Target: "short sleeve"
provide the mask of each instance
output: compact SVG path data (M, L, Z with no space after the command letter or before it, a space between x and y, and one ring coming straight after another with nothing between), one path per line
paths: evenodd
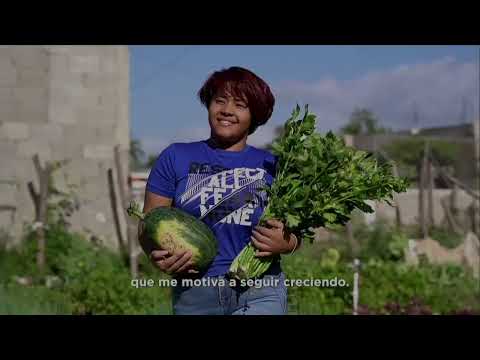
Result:
M173 199L175 196L176 174L175 169L175 160L174 143L162 151L155 162L151 170L147 181L146 190L153 193Z

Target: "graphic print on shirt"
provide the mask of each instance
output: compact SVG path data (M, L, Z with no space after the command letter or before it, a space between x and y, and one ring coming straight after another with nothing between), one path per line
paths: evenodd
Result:
M242 167L231 169L226 169L208 164L199 164L194 162L190 164L187 182L185 190L180 197L181 206L191 205L199 208L200 219L213 226L222 223L252 226L252 217L256 208L264 206L267 198L266 192L262 188L266 186L265 176L266 170L259 168L254 169Z

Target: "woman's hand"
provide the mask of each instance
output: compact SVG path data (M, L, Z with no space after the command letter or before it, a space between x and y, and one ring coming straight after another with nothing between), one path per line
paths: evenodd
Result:
M191 259L193 254L189 251L183 251L172 254L165 250L153 250L149 257L153 264L162 271L170 275L175 274L187 273L194 274L199 272L193 269L192 270L193 263Z
M294 234L290 234L285 231L285 228L283 223L277 220L267 220L267 224L272 228L268 228L260 226L256 226L252 232L251 242L257 249L256 257L264 257L281 254L290 253L294 250L297 245L297 239Z

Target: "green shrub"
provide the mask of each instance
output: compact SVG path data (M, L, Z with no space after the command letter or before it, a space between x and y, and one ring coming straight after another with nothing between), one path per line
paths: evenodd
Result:
M443 246L451 249L456 247L460 245L463 241L463 236L449 230L436 227L431 229L429 234L431 238L437 241Z
M47 233L47 274L58 276L63 281L59 288L47 288L38 281L31 287L18 286L12 279L13 275L35 277L36 271L35 257L36 253L36 243L33 236L26 236L24 243L19 248L7 251L0 249L0 314L48 314L52 313L91 314L171 314L171 293L169 288L158 287L158 279L169 278L153 267L144 254L140 258L140 279L154 279L155 286L148 288L133 288L129 271L121 256L99 245L88 241L81 235L73 233L61 226L51 228ZM369 309L370 313L400 313L418 301L426 306L432 313L447 314L464 310L480 312L479 289L478 281L459 266L437 266L424 264L416 268L407 266L400 261L401 249L408 237L384 225L378 225L370 231L356 229L357 236L364 234L360 241L362 245L362 267L360 271L360 305ZM352 314L353 270L341 247L335 247L336 241L344 238L340 237L330 242L306 244L294 255L283 257L283 268L289 280L317 279L321 280L342 279L349 285L344 287L312 286L292 286L288 288L290 314Z
M430 308L433 313L444 314L452 313L461 309L469 309L480 313L480 292L478 280L474 278L461 267L457 266L442 266L425 264L420 267L411 267L400 262L384 261L377 259L371 259L362 263L359 283L360 289L359 304L366 306L376 313L389 313L384 309L387 304L394 303L406 308L413 300L417 299ZM316 287L289 287L289 294L290 312L298 314L351 314L353 301L353 270L351 266L341 259L334 267L322 261L318 254L313 257L306 245L296 255L284 257L283 267L288 279L302 279L306 278L323 279L344 279L351 286L330 288Z
M12 284L4 285L0 284L0 315L46 315L71 314L71 306L65 296L61 291L47 288L42 286L36 286L28 287Z

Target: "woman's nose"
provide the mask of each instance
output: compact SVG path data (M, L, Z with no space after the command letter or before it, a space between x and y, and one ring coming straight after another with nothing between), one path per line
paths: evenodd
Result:
M225 103L225 104L222 109L222 113L230 115L234 114L233 113L233 104L230 102Z

